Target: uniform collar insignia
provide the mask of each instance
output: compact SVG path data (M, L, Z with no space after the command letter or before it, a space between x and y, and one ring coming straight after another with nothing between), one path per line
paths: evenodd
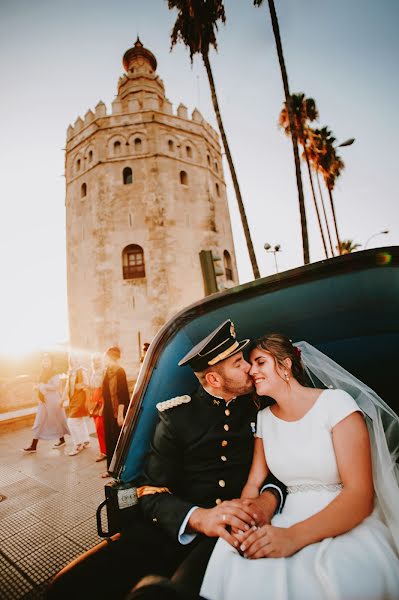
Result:
M213 404L219 406L220 404L220 400L216 398L213 398Z

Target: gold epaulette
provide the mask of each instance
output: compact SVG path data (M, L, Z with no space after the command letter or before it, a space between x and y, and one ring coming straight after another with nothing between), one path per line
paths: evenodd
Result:
M142 486L137 488L137 497L140 498L143 496L148 495L159 493L171 493L169 489L166 487L146 486Z
M180 405L183 404L187 403L191 401L191 397L187 395L182 395L184 396L178 396L163 402L157 403L156 406L159 412L162 412Z

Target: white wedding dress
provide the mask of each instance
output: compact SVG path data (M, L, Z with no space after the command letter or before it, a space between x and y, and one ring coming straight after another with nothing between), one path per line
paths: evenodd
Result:
M345 534L310 545L288 558L268 558L249 560L243 557L222 539L218 540L208 565L201 590L202 597L212 600L399 600L399 559L395 551L388 528L380 519L376 510L359 525ZM263 439L266 457L271 472L289 487L286 503L282 512L274 516L271 524L281 527L288 527L317 513L332 501L340 492L340 480L332 440L332 428L347 416L359 409L352 397L344 391L327 389L323 391L311 409L299 420L292 422L284 421L273 415L268 407L258 414L257 436Z

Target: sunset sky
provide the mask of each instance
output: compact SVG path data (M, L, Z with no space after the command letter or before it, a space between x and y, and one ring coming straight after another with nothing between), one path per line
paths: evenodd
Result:
M176 17L163 0L34 0L2 0L0 7L0 55L2 86L0 98L0 218L1 270L0 353L16 353L38 348L48 348L67 339L64 151L67 126L103 99L109 111L122 70L121 58L138 36L158 59L158 72L175 107L182 101L191 112L197 106L207 120L216 127L206 76L199 58L191 66L187 50L181 44L170 53L170 32ZM339 142L352 137L357 141L340 152L347 166L334 192L341 238L351 238L363 246L373 234L389 228L389 234L373 237L368 246L399 244L398 185L393 181L397 170L397 102L399 91L397 72L399 9L398 0L321 0L275 0L292 92L303 92L316 100L320 115L319 126L329 125ZM253 8L251 0L225 0L227 23L219 29L219 50L211 56L223 117L237 171L261 273L267 276L275 271L273 256L263 250L264 243L281 244L278 260L280 271L303 264L298 207L292 152L289 141L276 126L284 95L266 1L261 9ZM226 163L225 165L236 250L241 283L252 279L246 248ZM310 195L305 187L311 258L313 262L324 258Z

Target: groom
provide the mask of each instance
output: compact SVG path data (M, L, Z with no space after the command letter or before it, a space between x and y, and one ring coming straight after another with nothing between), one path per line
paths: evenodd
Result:
M86 555L75 567L64 569L55 579L49 593L48 598L70 598L72 593L83 584L89 588L96 599L122 598L143 575L154 574L171 576L179 565L196 549L206 545L205 554L209 555L218 537L222 537L234 546L238 543L230 533L230 528L246 530L252 526L269 522L276 509L282 505L284 489L272 476L267 479L262 493L256 500L239 500L240 494L246 481L252 459L255 426L258 407L250 396L253 386L249 373L250 366L244 359L242 351L250 340L238 341L232 321L227 320L200 342L178 363L182 366L190 365L201 385L194 393L157 404L159 419L138 493L140 506L133 529L123 532L119 540Z

